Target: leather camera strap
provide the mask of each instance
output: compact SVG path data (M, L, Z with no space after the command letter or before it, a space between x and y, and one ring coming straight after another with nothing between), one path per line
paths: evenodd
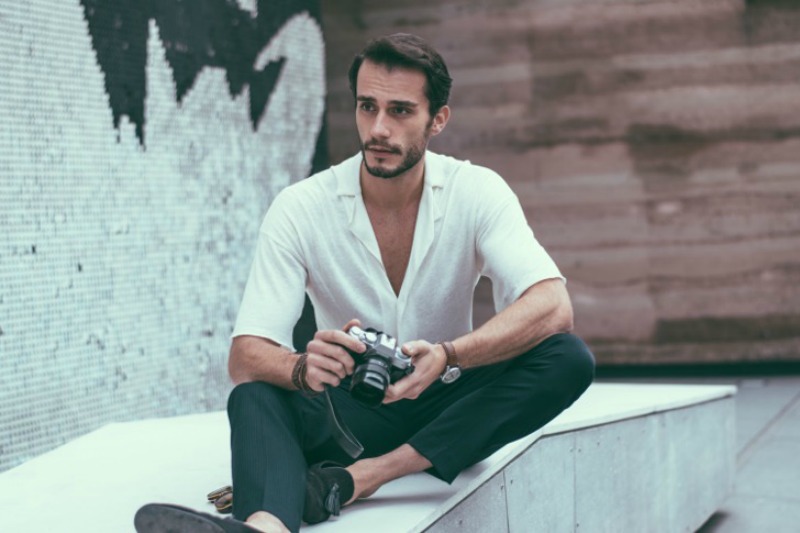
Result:
M342 420L329 394L329 388L327 385L323 394L327 405L328 418L331 424L333 437L337 443L348 455L354 459L358 458L364 452L364 447L352 433Z

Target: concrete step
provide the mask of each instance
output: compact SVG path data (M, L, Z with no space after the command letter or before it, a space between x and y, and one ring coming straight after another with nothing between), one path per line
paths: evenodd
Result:
M579 401L540 431L505 447L486 460L464 471L451 486L422 473L389 483L370 498L345 509L339 518L303 530L318 532L414 532L591 531L694 531L720 506L733 485L736 447L733 386L603 384L593 384ZM0 531L17 532L56 531L107 532L133 531L133 513L147 502L170 502L213 513L213 507L205 501L205 493L230 482L229 432L225 413L212 413L111 424L0 475Z

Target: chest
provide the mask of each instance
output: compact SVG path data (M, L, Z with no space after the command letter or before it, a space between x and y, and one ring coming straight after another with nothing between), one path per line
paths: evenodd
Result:
M399 294L408 266L412 249L419 205L415 205L398 212L384 212L367 208L370 221L376 238L385 270L395 294Z

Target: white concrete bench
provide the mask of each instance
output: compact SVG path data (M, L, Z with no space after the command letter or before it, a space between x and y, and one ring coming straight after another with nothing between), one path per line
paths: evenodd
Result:
M374 496L345 509L339 518L303 530L318 533L351 532L479 532L628 531L667 532L696 530L721 504L732 487L735 465L734 386L593 384L580 400L539 432L511 444L461 474L451 486L422 473L384 485ZM170 502L213 513L213 507L204 500L206 492L230 482L228 428L224 412L203 414L109 425L0 475L0 532L64 531L68 532L133 532L133 514L145 502Z

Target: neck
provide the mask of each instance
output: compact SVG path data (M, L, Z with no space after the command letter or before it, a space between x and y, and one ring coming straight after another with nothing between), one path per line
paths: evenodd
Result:
M424 158L402 175L391 178L381 178L371 175L362 162L360 170L360 180L362 195L366 204L383 209L392 210L400 210L419 201L421 197L424 183Z

